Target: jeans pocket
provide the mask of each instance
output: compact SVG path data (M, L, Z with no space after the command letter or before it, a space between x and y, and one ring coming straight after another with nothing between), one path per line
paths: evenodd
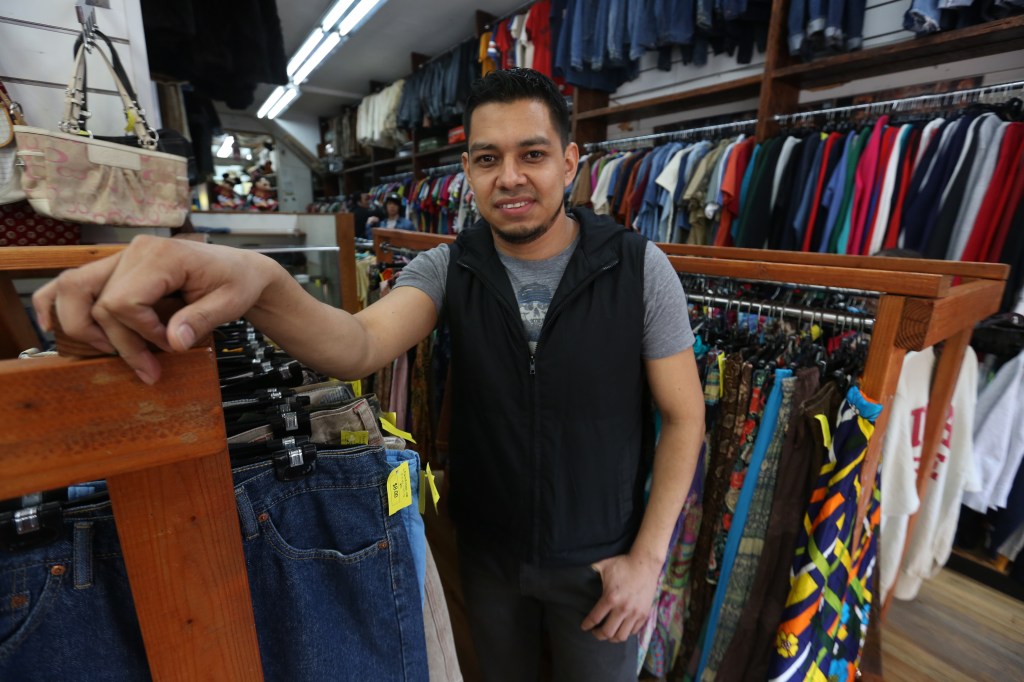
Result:
M256 514L256 520L268 544L279 554L289 559L304 561L321 560L349 563L360 562L388 548L388 532L384 518L383 486L316 488L299 491L275 502L270 507Z
M34 564L13 569L9 571L0 572L0 609L0 662L12 654L44 620L57 600L64 574L64 567L60 565Z

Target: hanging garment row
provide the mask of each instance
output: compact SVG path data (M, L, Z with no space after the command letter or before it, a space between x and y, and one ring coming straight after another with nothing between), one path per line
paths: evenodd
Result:
M295 680L346 679L460 679L440 580L426 544L422 518L420 459L404 438L394 435L373 394L356 397L348 383L328 379L285 355L248 324L241 322L218 327L214 337L235 491L264 674L267 680ZM130 679L148 679L148 669L104 481L93 481L37 497L0 503L0 574L22 576L6 583L16 588L15 632L37 631L0 660L0 679L48 680L48 670L78 670L90 660L102 660L102 667ZM88 615L90 628L68 632L68 609ZM408 481L408 496L395 501L387 492L396 474ZM38 529L19 523L27 503L37 510ZM58 558L70 575L49 570ZM64 605L45 617L53 602Z
M869 617L878 521L878 486L858 545L853 542L861 463L880 408L854 385L863 370L875 300L870 294L690 278L683 285L691 293L690 316L697 338L695 349L705 394L707 425L702 459L676 527L654 611L644 632L638 668L667 679L803 679L809 674L854 676Z
M718 3L705 0L693 3L652 3L639 0L618 0L608 3L595 3L578 0L553 0L550 30L557 37L554 60L554 74L571 85L610 92L639 75L639 59L649 51L658 51L658 68L667 71L672 69L674 51L679 48L683 64L705 65L711 53L735 55L739 64L751 63L755 48L762 53L765 48L771 3L752 0Z
M822 129L800 130L761 141L741 135L715 141L669 142L652 149L586 156L568 198L572 205L591 204L597 212L610 214L655 241L862 255L899 247L933 258L1008 263L1015 269L1006 291L1006 307L1010 307L1021 285L1024 231L1016 228L1024 218L1024 128L1018 100L1004 105L986 105L945 117L914 121L901 115L883 116L863 127L851 121Z

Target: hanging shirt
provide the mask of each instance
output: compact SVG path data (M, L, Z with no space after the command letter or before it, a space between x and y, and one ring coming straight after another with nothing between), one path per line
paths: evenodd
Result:
M978 490L980 482L974 463L971 429L973 425L977 391L978 363L974 350L968 347L963 362L942 435L921 506L894 591L894 596L903 600L915 599L923 580L934 577L946 563L950 555L959 518L962 498L965 490Z
M905 543L908 517L919 509L916 479L924 436L931 381L935 363L934 349L929 348L919 352L907 352L896 393L890 408L890 418L881 455L881 503L882 507L879 588L883 603L896 578Z
M946 259L960 261L995 168L1004 135L1010 123L990 118L982 122L977 134L979 146L967 181L968 195L964 198L957 216L953 234L946 252Z
M974 427L974 451L977 455L977 463L980 480L979 491L965 494L963 503L983 515L991 509L1005 508L1016 470L1021 466L1024 453L1024 352L1002 366L995 378L987 385L978 397Z

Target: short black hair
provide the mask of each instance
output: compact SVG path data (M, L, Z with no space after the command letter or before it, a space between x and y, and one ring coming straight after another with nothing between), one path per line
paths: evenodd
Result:
M506 70L497 70L473 83L464 107L463 120L465 134L468 140L470 133L471 118L475 109L485 104L494 103L510 103L522 100L534 100L542 102L548 107L553 126L560 136L563 149L568 145L571 131L570 113L565 99L553 81L541 73L530 68L514 68Z
M387 196L385 200L385 205L388 203L394 203L401 208L402 204L402 200L400 195L394 193Z

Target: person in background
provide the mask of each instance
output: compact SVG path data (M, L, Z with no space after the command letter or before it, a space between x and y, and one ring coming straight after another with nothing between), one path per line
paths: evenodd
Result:
M353 210L355 225L355 233L357 238L370 238L373 236L369 233L368 222L370 218L378 219L382 217L382 213L379 208L371 203L369 194L364 192L359 194L354 198L355 206Z
M402 201L401 197L397 194L392 193L385 199L385 209L386 215L384 219L378 221L375 217L368 220L367 225L370 227L377 227L415 231L415 226L409 219L401 215Z

